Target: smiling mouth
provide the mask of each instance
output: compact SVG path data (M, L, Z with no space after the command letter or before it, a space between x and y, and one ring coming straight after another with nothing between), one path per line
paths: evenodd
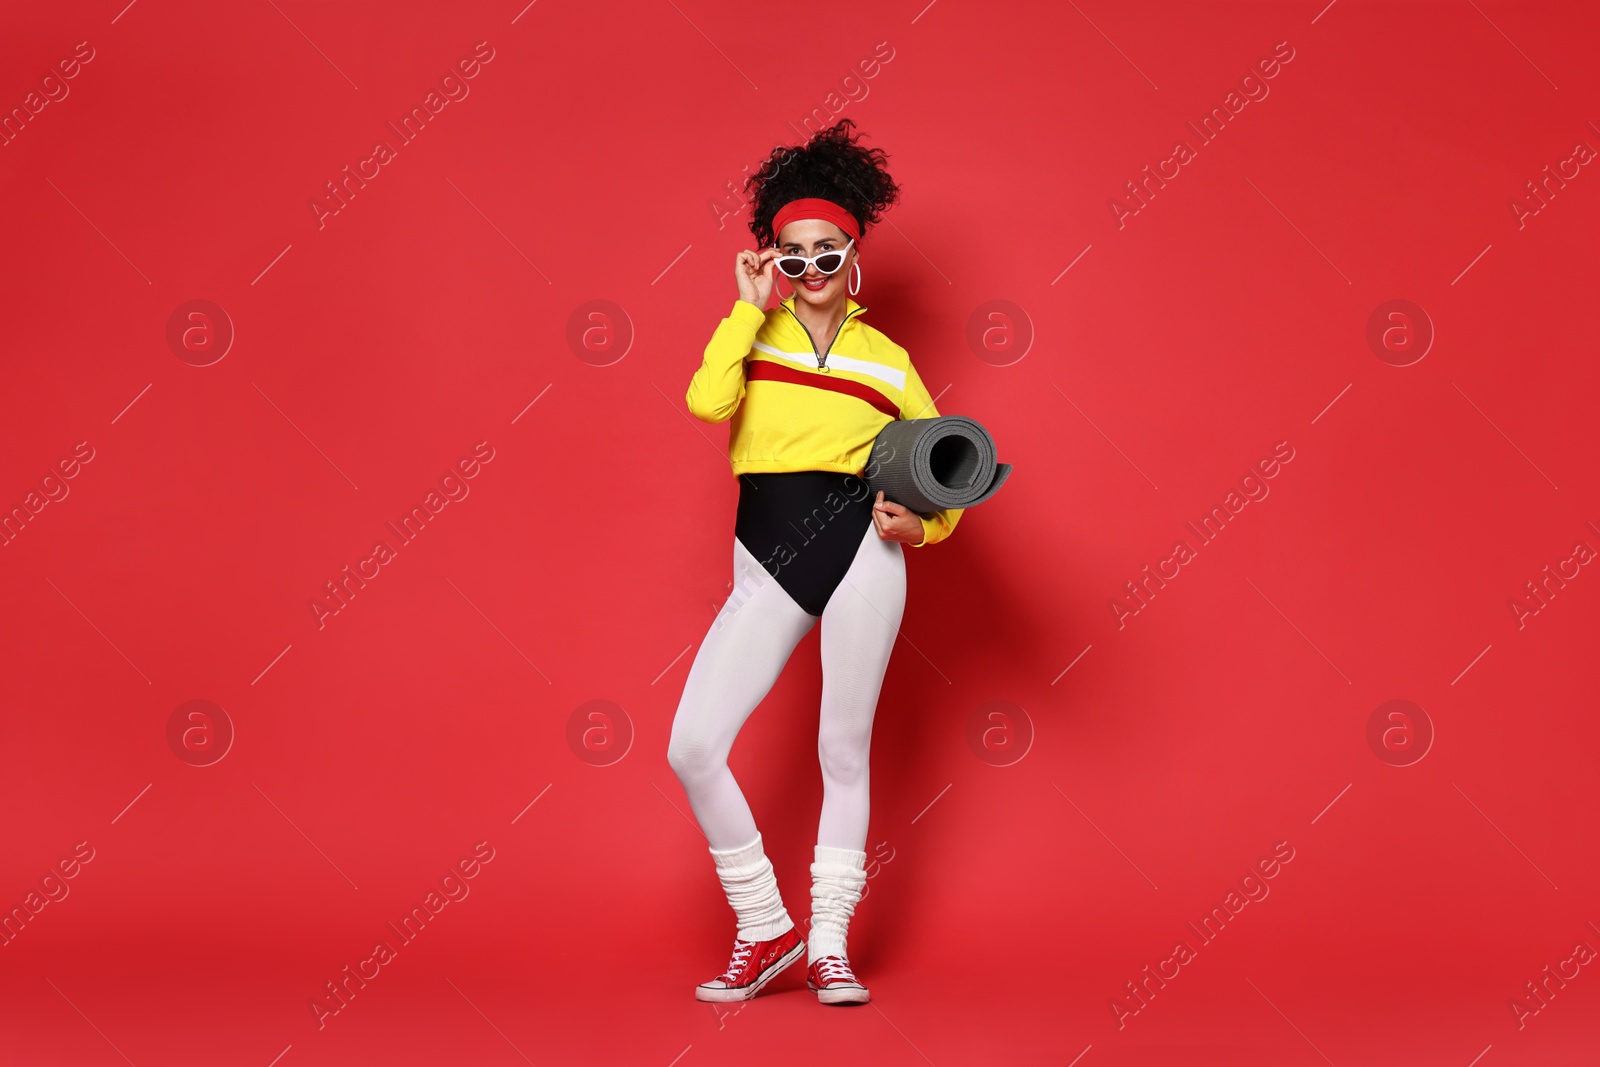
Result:
M811 291L819 291L826 286L829 280L829 276L822 276L814 280L802 278L801 283L804 287Z

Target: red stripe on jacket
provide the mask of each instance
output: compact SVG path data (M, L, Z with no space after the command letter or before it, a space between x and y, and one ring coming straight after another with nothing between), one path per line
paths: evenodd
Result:
M768 360L750 359L746 365L745 376L747 381L766 380L781 381L799 385L828 389L861 399L893 419L900 419L899 409L887 396L866 384L827 373L806 371Z

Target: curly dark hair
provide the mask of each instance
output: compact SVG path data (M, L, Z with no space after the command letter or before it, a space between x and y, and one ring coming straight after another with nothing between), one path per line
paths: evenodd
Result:
M832 126L815 133L801 148L778 146L745 183L746 198L751 202L750 227L761 249L777 243L771 224L778 210L786 203L799 198L820 197L837 203L854 215L864 238L868 229L898 197L900 189L884 167L888 156L881 148L868 149L858 144L851 132L856 123L844 117Z

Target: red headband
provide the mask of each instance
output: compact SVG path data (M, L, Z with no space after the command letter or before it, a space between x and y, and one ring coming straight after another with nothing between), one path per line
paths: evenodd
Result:
M775 243L784 226L797 219L818 219L834 223L854 240L860 240L860 227L858 221L852 213L836 203L823 198L802 198L785 203L776 213L772 222L772 231Z

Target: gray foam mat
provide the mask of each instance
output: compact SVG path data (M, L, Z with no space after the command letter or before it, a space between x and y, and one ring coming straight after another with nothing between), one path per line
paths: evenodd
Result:
M887 499L919 513L976 506L993 496L1010 475L1012 465L996 462L996 445L984 426L965 416L951 415L927 419L899 420L886 425L874 442L864 475L874 494L881 489Z

